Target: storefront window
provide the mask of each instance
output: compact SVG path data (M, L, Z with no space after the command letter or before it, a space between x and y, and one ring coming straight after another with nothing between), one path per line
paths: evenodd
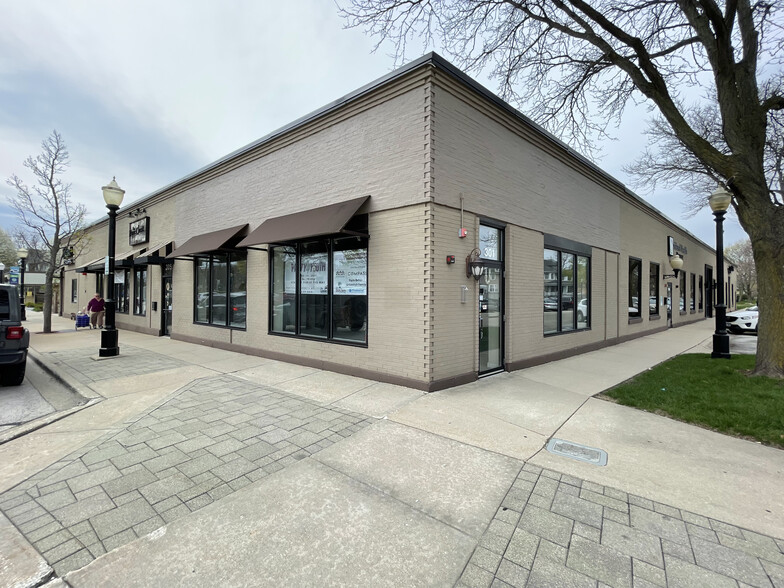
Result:
M649 274L649 316L658 316L660 312L659 291L659 264L654 263L650 263Z
M194 305L194 321L197 323L238 328L246 328L247 284L247 258L245 252L232 252L230 253L218 253L195 258Z
M690 276L690 310L695 312L696 308L696 276L692 273Z
M367 239L363 237L335 237L270 248L271 265L270 332L353 343L367 343L368 294L367 279Z
M77 279L73 279L71 285L71 302L73 303L77 303L78 301L78 281Z
M628 296L628 314L630 318L637 318L641 316L640 308L641 288L641 259L629 258L629 273Z
M544 334L573 331L590 327L590 258L569 252L551 249L544 249L544 265L543 318Z
M271 331L281 333L296 333L296 300L297 278L297 256L295 247L284 247L275 247L272 251L272 276L271 283L272 287L271 306Z
M703 297L703 292L704 288L703 277L701 274L699 277L698 306L698 310L702 311L704 306Z
M114 288L116 303L116 312L128 314L129 309L129 294L128 289L130 273L129 270L115 270L115 281Z
M146 296L147 268L143 267L134 270L134 302L133 313L136 315L146 315Z
M680 292L679 301L679 309L682 313L686 311L686 273L682 271L680 272L679 287Z
M332 338L338 340L365 342L366 338L367 306L367 248L357 248L358 242L356 238L334 240L332 263L332 309L333 323Z
M320 338L327 338L329 323L329 292L328 288L329 270L329 255L326 241L315 241L301 244L300 249L299 278L300 293L299 314L299 324L300 334Z

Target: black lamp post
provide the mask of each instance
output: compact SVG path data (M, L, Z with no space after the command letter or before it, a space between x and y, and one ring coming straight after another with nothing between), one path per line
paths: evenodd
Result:
M99 351L99 357L111 357L119 355L118 334L115 325L114 274L115 241L116 221L116 214L122 202L125 191L121 189L113 178L111 182L102 188L104 200L109 211L107 272L108 276L107 295L105 302L105 317L104 328L101 334L101 347Z
M713 348L711 358L731 359L729 336L726 329L726 307L724 297L724 264L723 241L723 224L724 216L731 202L732 196L727 190L720 186L710 196L709 203L715 217L716 225L716 250L717 282L716 325L713 337Z
M25 299L24 280L26 259L28 256L28 250L24 248L17 249L17 254L20 260L20 292L21 314L21 320L26 320L26 308Z

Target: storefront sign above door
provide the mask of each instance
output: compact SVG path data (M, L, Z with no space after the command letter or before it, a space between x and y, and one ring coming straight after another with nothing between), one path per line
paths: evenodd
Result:
M144 217L144 218L134 221L129 224L129 246L137 245L145 243L149 241L150 217Z
M687 247L675 241L672 236L667 236L667 255L671 257L677 253L684 257L687 253Z

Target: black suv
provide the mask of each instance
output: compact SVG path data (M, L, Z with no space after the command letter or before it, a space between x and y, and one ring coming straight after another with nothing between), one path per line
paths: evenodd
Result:
M21 323L21 314L20 297L17 287L13 285L0 284L0 382L3 386L20 385L24 379L29 341L29 332Z

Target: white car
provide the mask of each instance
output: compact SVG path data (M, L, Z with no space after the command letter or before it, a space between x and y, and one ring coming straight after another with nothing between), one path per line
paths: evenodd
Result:
M727 313L726 318L727 329L731 332L736 333L741 333L744 331L757 331L758 315L758 306L753 306L745 309Z

